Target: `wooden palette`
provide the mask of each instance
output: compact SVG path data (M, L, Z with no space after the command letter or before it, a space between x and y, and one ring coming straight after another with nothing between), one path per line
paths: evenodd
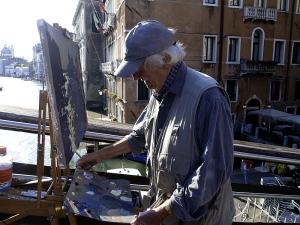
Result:
M121 179L109 179L103 176L100 176L94 173L80 169L76 169L75 173L64 203L66 210L76 215L87 217L101 221L115 222L120 223L130 223L134 217L134 210L129 181Z

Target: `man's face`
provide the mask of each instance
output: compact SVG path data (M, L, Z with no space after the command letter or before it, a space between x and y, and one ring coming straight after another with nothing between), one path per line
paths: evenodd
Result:
M144 63L143 63L137 71L132 75L134 80L141 80L144 82L148 89L152 90L157 93L159 93L165 82L169 73L170 72L162 67L164 66L158 66L155 68L145 68Z

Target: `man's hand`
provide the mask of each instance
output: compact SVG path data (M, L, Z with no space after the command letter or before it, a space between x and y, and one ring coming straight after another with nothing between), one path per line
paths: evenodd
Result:
M131 225L141 225L139 224L148 225L159 225L168 214L164 216L161 213L154 210L149 210L144 212L143 213L143 214L137 217L132 221L131 220Z
M131 225L141 225L139 224L148 225L159 225L169 214L167 210L166 211L165 206L170 204L169 201L171 200L168 200L156 208L144 212L140 215L135 217L135 218L132 222L131 220Z
M116 156L124 154L131 152L131 150L126 139L125 138L113 144L102 149L89 154L87 154L83 156L77 161L76 166L81 168L87 170L91 169L93 166L99 163L104 160L115 157Z
M94 153L87 154L83 156L77 161L76 166L77 167L79 167L85 170L90 170L94 165L98 164L101 160L98 159L99 157L97 153L98 152L92 152Z

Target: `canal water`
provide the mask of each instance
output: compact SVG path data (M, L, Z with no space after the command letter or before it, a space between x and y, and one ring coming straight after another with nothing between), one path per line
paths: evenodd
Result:
M0 86L3 86L3 90L0 93L0 111L1 109L1 105L18 106L24 108L35 109L39 109L39 94L40 90L46 89L46 86L42 83L38 81L25 81L19 78L3 77L0 76ZM37 134L32 134L23 132L11 131L0 129L0 145L8 147L7 148L8 153L12 155L14 162L31 164L36 165L37 161ZM146 165L129 160L124 156L120 156L115 158L104 161L95 166L95 169L100 172L105 172L108 170L122 167L127 168L137 168L144 177L145 173L145 166ZM50 166L50 139L47 134L45 144L45 157L44 162L46 166ZM86 152L86 143L81 143L77 151L80 155L84 155ZM75 154L70 163L71 169L75 168L75 164L79 157Z

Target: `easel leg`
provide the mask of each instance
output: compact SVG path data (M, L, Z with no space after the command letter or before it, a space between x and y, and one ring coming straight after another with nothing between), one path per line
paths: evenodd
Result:
M49 213L49 217L48 219L50 220L50 224L53 225L59 225L59 219L56 211L55 206L48 206Z
M70 213L68 213L68 218L71 225L77 225L77 223L76 216L74 214Z
M45 138L46 117L47 97L47 92L45 91L40 91L39 100L39 111L38 132L38 139L37 160L37 170L38 182L37 189L38 193L37 198L37 207L40 208L41 204L41 199L42 177L44 174L44 158Z

